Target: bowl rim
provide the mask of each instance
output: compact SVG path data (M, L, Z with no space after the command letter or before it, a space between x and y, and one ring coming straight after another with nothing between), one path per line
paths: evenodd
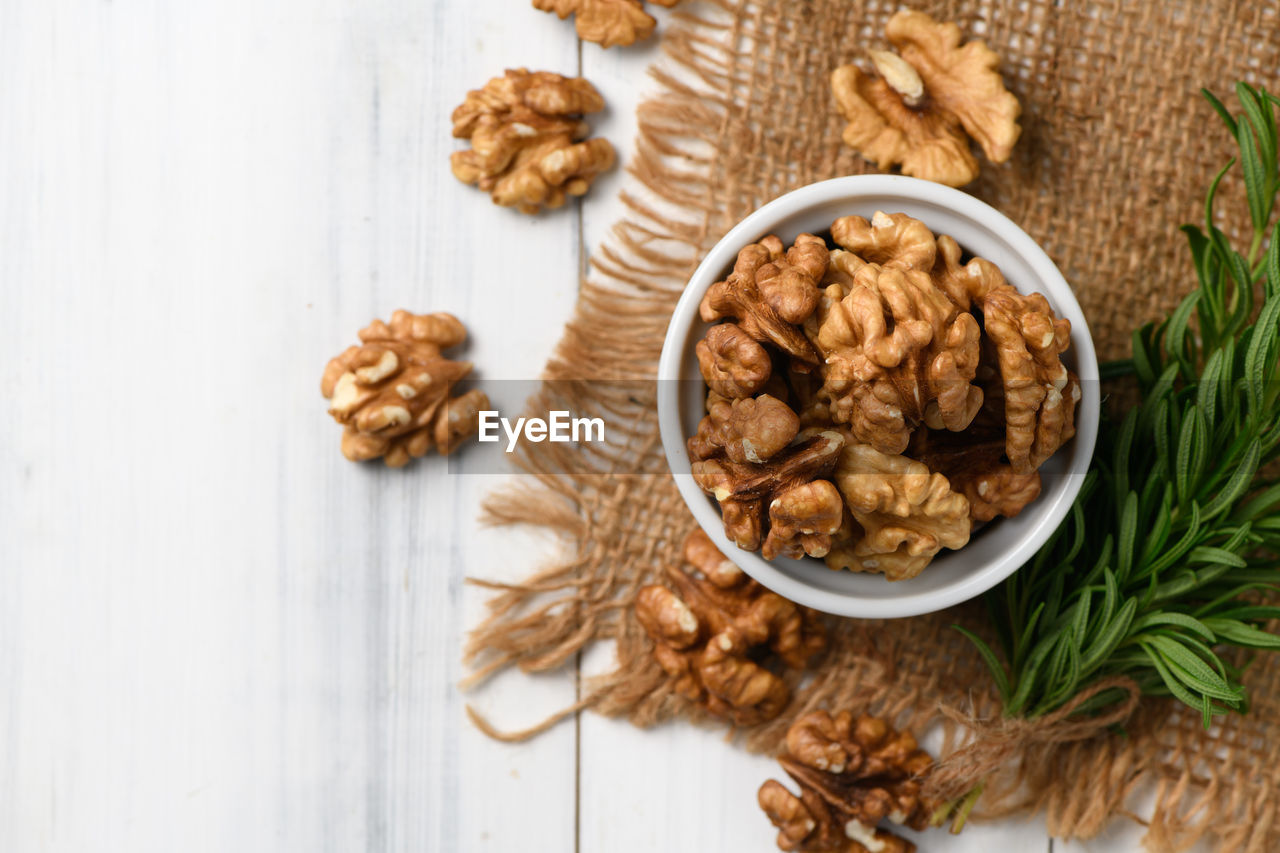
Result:
M795 602L841 617L898 618L934 612L971 599L994 587L1025 564L1067 516L1082 486L1096 446L1101 408L1097 355L1085 316L1068 282L1041 246L1006 215L972 195L944 185L899 175L859 175L834 178L800 187L766 203L736 224L709 250L688 281L669 321L658 364L657 410L660 435L668 465L681 495L699 524L726 556L757 582ZM697 308L706 289L731 264L741 247L772 231L779 221L813 208L847 200L852 206L865 196L896 196L905 200L942 206L997 233L1035 273L1040 285L1035 290L1045 292L1072 325L1071 339L1082 395L1076 409L1076 430L1072 460L1062 477L1066 485L1038 498L1049 502L1013 549L937 589L910 592L890 598L866 598L815 587L773 566L756 552L741 550L726 537L719 513L693 479L680 414L679 381L689 334L700 321Z

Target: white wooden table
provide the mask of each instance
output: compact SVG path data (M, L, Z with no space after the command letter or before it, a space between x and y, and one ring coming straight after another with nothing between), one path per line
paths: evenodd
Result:
M498 478L450 475L439 458L396 471L344 461L317 387L321 369L371 319L399 307L456 312L473 333L469 354L485 380L535 378L571 309L585 255L617 217L621 170L600 181L584 203L536 219L498 208L449 174L449 113L466 92L510 65L586 74L611 104L596 126L627 154L655 45L607 52L576 41L571 27L516 0L5 0L0 3L0 562L0 851L171 851L770 851L774 834L755 804L755 790L776 768L686 724L645 732L588 714L522 746L491 742L465 722L463 703L472 700L500 726L520 727L573 700L576 675L504 678L466 698L457 691L461 637L482 611L484 592L462 585L467 574L516 580L555 547L535 534L484 531L475 523L479 503ZM928 837L927 851L1045 850L1049 843L1036 820ZM1071 849L1131 849L1138 834L1123 829L1109 842ZM609 666L604 651L583 661L583 670Z

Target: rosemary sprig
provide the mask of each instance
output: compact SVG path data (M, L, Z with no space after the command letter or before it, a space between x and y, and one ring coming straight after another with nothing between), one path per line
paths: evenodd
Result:
M1084 487L1069 516L1033 560L987 596L1004 658L967 631L992 670L1008 715L1033 718L1058 708L1088 684L1108 675L1125 674L1147 694L1172 695L1202 713L1206 727L1215 715L1247 708L1247 694L1225 648L1280 649L1280 637L1265 630L1266 621L1280 617L1280 607L1257 604L1249 593L1280 587L1280 484L1258 475L1280 452L1280 224L1262 250L1280 187L1276 96L1239 82L1235 90L1243 111L1237 118L1207 90L1204 95L1237 141L1240 153L1215 176L1206 198L1203 226L1184 226L1199 284L1164 321L1135 330L1130 365L1140 388L1140 402L1119 423L1106 424ZM1247 253L1241 254L1215 222L1215 199L1221 179L1238 160L1242 170L1252 233ZM1122 697L1115 691L1100 693L1081 712L1095 711Z

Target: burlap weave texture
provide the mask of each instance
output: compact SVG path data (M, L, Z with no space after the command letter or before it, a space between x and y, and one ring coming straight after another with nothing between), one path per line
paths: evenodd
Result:
M474 632L468 651L479 679L511 665L535 672L563 666L588 643L617 640L619 670L589 686L580 705L646 725L694 710L670 691L627 604L677 554L692 520L666 472L651 398L614 398L597 379L652 377L671 310L697 260L740 218L781 193L818 180L872 169L840 141L842 126L826 82L829 70L883 44L884 22L900 4L845 0L687 3L663 36L666 59L654 69L660 91L642 107L630 213L594 258L595 270L545 376L558 381L529 402L532 412L623 410L628 427L624 442L600 461L601 475L591 476L545 445L520 460L538 479L493 496L488 506L493 521L551 527L567 537L568 557L494 597L492 616ZM1075 288L1103 359L1125 356L1133 326L1167 312L1195 281L1178 225L1200 217L1205 189L1234 146L1198 93L1204 86L1225 97L1237 78L1276 89L1280 55L1280 8L1267 2L1003 2L930 2L910 4L985 39L1002 57L1005 80L1023 104L1023 135L1009 164L983 167L982 177L966 189L1006 213L1042 244ZM1043 808L1053 835L1088 836L1154 793L1156 806L1141 809L1153 849L1176 849L1206 836L1221 850L1280 850L1276 795L1280 793L1280 656L1262 656L1246 675L1254 706L1205 732L1198 717L1164 701L1144 701L1123 736L1109 735L1081 743L1032 745L1033 760L1012 769L985 804L989 814ZM781 719L741 734L747 747L772 752L792 717L811 708L836 706L890 713L912 728L943 724L950 744L961 734L943 708L984 715L998 713L993 697L973 688L989 682L981 660L950 625L980 623L972 606L911 620L834 622L832 648ZM1219 208L1246 219L1230 177Z

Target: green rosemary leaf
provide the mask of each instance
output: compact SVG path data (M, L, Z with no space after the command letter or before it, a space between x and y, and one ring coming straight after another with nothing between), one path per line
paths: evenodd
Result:
M1168 629L1157 629L1152 632L1152 637L1161 637L1168 641L1172 642L1190 654L1202 665L1207 665L1219 678L1224 689L1234 690L1243 696L1243 688L1238 686L1232 686L1228 681L1233 672L1211 647L1197 637Z
M1098 623L1103 626L1110 624L1115 614L1120 595L1119 587L1114 574L1110 569L1104 569L1104 595Z
M1070 647L1074 644L1074 634L1068 624L1057 635L1050 654L1044 668L1044 679L1047 685L1058 685L1063 682ZM1042 701L1050 696L1054 689L1050 688L1042 694Z
M1216 196L1221 181L1237 160L1232 157L1215 176L1210 185L1206 198L1204 213L1204 219L1205 231L1211 233L1214 229L1214 218L1213 213ZM1232 136L1238 138L1236 124L1232 122Z
M1097 556L1096 560L1086 578L1086 583L1093 583L1101 576L1103 572L1112 562L1112 553L1114 546L1114 540L1109 532L1105 538L1100 552Z
M1237 335L1245 325L1252 314L1254 307L1252 276L1246 259L1238 252L1232 251L1227 258L1227 268L1235 284L1233 296L1234 305L1224 331L1228 335ZM1265 215L1270 215L1268 210Z
M1161 399L1155 403L1152 430L1157 461L1163 463L1166 474L1172 471L1173 465L1170 458L1170 430L1169 403L1167 399Z
M1235 384L1237 377L1237 338L1227 338L1218 351L1221 355L1221 370L1217 383L1210 391L1216 398L1215 407L1217 418L1219 434L1224 431L1237 428L1239 424L1240 400L1235 391Z
M1155 369L1145 344L1144 334L1149 333L1153 328L1152 324L1147 325L1135 330L1131 337L1132 362L1135 374L1140 382L1145 385L1155 380Z
M1130 634L1136 634L1157 626L1166 625L1185 628L1211 642L1215 639L1212 630L1199 620L1191 616L1176 612L1158 612L1145 615L1134 621L1130 630Z
M1010 697L1008 678L1003 667L994 652L986 642L972 632L958 625L952 627L973 643L991 671L996 682L996 686L1003 702L1007 705Z
M1280 221L1276 226L1271 235L1265 262L1266 293L1270 298L1280 294Z
M1075 631L1069 630L1064 635L1060 646L1063 651L1061 664L1055 671L1052 683L1058 685L1055 689L1048 691L1036 711L1040 713L1057 706L1071 697L1077 690L1081 677L1081 655Z
M1146 653L1151 664L1159 674L1164 685L1173 696L1191 707L1198 708L1204 707L1204 723L1207 728L1211 723L1211 713L1210 706L1205 703L1203 694L1197 695L1188 690L1172 673L1157 650L1144 643L1141 647Z
M1070 628L1071 636L1075 638L1085 636L1088 626L1092 608L1092 589L1087 589L1078 599L1076 607L1071 613Z
M1263 411L1262 403L1266 389L1265 385L1272 375L1276 357L1277 336L1276 329L1280 321L1280 297L1268 300L1261 312L1246 350L1243 369L1245 382L1245 388L1249 406L1254 411Z
M1237 701L1244 695L1242 689L1228 684L1222 675L1185 644L1185 638L1177 640L1166 634L1153 634L1143 641L1157 650L1166 664L1184 685L1203 695L1228 702Z
M1201 590L1221 578L1226 572L1234 567L1221 563L1211 563L1198 570L1184 570L1171 579L1156 586L1153 594L1144 599L1144 605L1149 606L1161 605L1183 596L1186 596Z
M1240 621L1246 620L1255 621L1262 621L1276 619L1280 619L1280 607L1269 605L1248 605L1220 610L1215 617L1205 617L1206 625L1211 618L1230 619ZM1241 587L1234 597L1238 596L1241 592L1248 591L1252 587ZM1224 597L1218 601L1220 605L1230 600Z
M1194 291L1184 298L1169 319L1169 324L1165 330L1164 345L1169 355L1176 359L1185 378L1195 378L1195 365L1191 352L1194 348L1193 338L1188 335L1188 328L1192 312L1201 298L1201 291Z
M1138 497L1134 492L1130 491L1125 498L1121 515L1116 555L1116 574L1122 581L1128 577L1132 564L1137 533Z
M1086 534L1083 505L1078 501L1073 504L1069 518L1068 523L1063 525L1062 529L1070 528L1074 534L1071 539L1071 543L1066 553L1058 563L1057 569L1061 570L1073 564L1085 544Z
M1202 413L1204 425L1208 430L1212 431L1216 425L1218 390L1222 377L1225 354L1224 350L1220 349L1214 351L1206 361L1199 381L1196 388L1196 408Z
M1260 95L1245 84L1237 84L1236 89L1237 96L1240 101L1246 117L1257 139L1258 149L1261 164L1274 163L1277 157L1277 152L1275 134L1274 113L1263 106L1263 99ZM1263 189L1264 193L1271 188Z
M1084 651L1081 663L1083 671L1091 671L1109 657L1127 636L1139 603L1136 598L1128 598L1121 606L1115 617L1105 628L1101 630Z
M1179 228L1187 238L1189 249L1191 253L1193 265L1197 272L1199 278L1204 279L1205 264L1212 260L1212 256L1209 251L1211 243L1200 228L1193 224L1184 224ZM1154 324L1148 323L1136 330L1135 335L1141 334L1145 330L1153 328ZM1138 346L1134 346L1135 351Z
M1129 488L1128 480L1129 460L1134 436L1137 426L1137 411L1131 409L1126 415L1119 431L1113 456L1113 468L1115 480L1115 495L1118 503L1122 501Z
M1040 602L1035 608L1031 616L1023 627L1023 632L1014 648L1014 653L1012 657L1012 670L1020 673L1022 664L1029 650L1029 645L1035 638L1035 631L1044 609L1044 603Z
M1237 508L1230 518L1232 522L1242 522L1258 520L1263 516L1273 516L1280 511L1280 482L1256 494L1248 501ZM1275 519L1264 519L1269 521Z
M1201 88L1201 95L1206 99L1228 127L1233 137L1236 133L1236 121L1227 109L1217 97L1207 89Z
M1135 577L1145 577L1152 560L1165 546L1172 531L1173 520L1172 513L1173 489L1171 484L1164 482L1162 499L1159 509L1155 514L1155 521L1149 528L1142 554L1137 565L1141 571ZM1159 487L1160 481L1153 473L1151 481Z
M1247 491L1256 471L1261 454L1261 442L1255 438L1250 444L1243 459L1239 463L1227 483L1203 508L1201 516L1205 519L1211 519L1227 510Z
M1176 545L1155 561L1149 570L1154 576L1172 566L1186 554L1195 544L1199 539L1201 527L1199 505L1193 501L1189 510L1190 516L1186 530Z
M1247 564L1244 558L1226 549L1208 546L1197 546L1187 555L1186 562L1190 563L1214 565L1225 565L1240 568L1244 568Z
M1184 412L1174 469L1174 479L1176 491L1180 499L1185 500L1194 495L1200 472L1204 465L1208 447L1208 434L1198 408L1192 407L1190 412Z
M1265 227L1267 212L1263 196L1265 191L1263 166L1256 142L1255 134L1251 125L1247 122L1239 122L1237 128L1238 143L1240 147L1242 169L1249 209L1255 231Z
M1007 712L1017 714L1026 704L1033 691L1037 686L1037 682L1047 659L1054 649L1059 635L1055 633L1042 638L1032 649L1020 674L1017 685L1013 690L1010 700L1006 705Z
M1280 636L1276 635L1234 619L1218 617L1210 617L1204 621L1221 641L1248 648L1280 650Z
M1103 381L1122 378L1135 374L1134 362L1132 358L1127 358L1101 362L1099 365L1099 378Z

